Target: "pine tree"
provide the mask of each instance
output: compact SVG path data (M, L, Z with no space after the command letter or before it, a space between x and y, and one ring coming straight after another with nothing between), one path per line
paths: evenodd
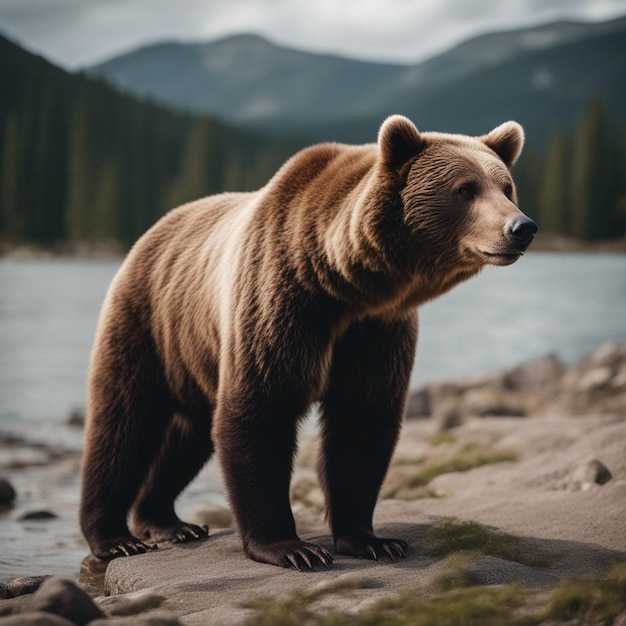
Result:
M4 132L4 151L1 162L2 166L0 174L0 224L1 230L7 238L13 240L23 238L25 234L25 225L22 212L22 190L24 183L22 177L22 150L17 115L13 113L8 115Z
M55 85L48 83L39 104L35 144L32 148L33 154L32 177L31 181L33 190L29 224L29 235L40 243L50 243L62 239L64 234L64 226L62 218L62 210L65 204L65 193L67 181L67 114Z
M618 152L617 175L617 182L615 206L616 232L617 236L622 236L626 235L626 123L624 123L621 135Z
M217 135L214 122L208 118L202 117L191 127L188 143L179 178L173 187L172 196L172 204L176 205L196 199L214 193L221 190L223 164L226 160L224 155L219 153L222 146Z
M527 145L515 165L513 173L516 184L520 208L530 217L539 220L539 202L538 191L542 175L542 158L534 151L532 146ZM540 229L541 225L539 221Z
M91 205L94 197L94 180L95 168L92 162L94 157L91 133L94 121L90 115L88 93L82 92L73 115L69 152L67 191L67 201L65 213L65 230L67 238L72 241L84 241L90 238Z
M615 236L614 209L614 201L611 197L612 177L612 161L613 155L608 136L606 120L603 106L599 98L594 98L585 112L576 130L574 141L571 186L572 226L572 235L580 239L593 240Z
M556 128L549 146L539 199L539 221L542 232L553 234L567 234L569 218L569 189L570 191L568 148L566 139L560 128Z
M92 216L90 234L94 240L112 241L120 238L119 212L121 191L119 166L117 161L112 159L102 167L95 189L94 197L91 206Z

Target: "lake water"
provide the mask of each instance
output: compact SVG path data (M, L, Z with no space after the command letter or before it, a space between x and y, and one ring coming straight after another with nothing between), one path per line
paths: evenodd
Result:
M553 352L568 365L608 341L626 341L626 255L612 254L530 253L512 267L487 267L482 273L421 309L419 345L412 380L413 388L433 379L445 379L517 364ZM0 263L0 431L37 432L39 438L68 443L72 436L57 429L73 409L83 407L89 355L98 313L108 285L119 265L119 260L24 260L2 259Z
M421 309L418 352L412 380L413 388L433 379L447 379L518 364L552 352L569 365L608 341L626 341L626 254L530 253L513 266L502 268L488 267L479 275ZM120 261L63 259L37 260L0 259L0 433L17 433L37 441L60 444L71 449L80 450L82 431L64 425L73 409L84 407L89 354L99 310L109 283ZM15 509L0 516L0 581L19 575L50 573L76 574L81 559L88 551L78 529L76 517L79 490L76 458L58 466L49 476L40 467L6 472L19 492ZM185 518L206 503L224 503L217 469L210 464L183 495L176 507ZM18 522L20 513L33 508L51 509L60 517L46 522Z

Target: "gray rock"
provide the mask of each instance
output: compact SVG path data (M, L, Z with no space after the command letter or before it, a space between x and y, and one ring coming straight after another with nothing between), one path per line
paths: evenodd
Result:
M579 391L588 392L598 391L608 386L613 376L613 371L608 367L603 366L601 367L595 367L586 371L578 377L575 383Z
M2 582L0 582L0 600L3 600L8 598L8 592L6 584Z
M469 390L462 396L460 410L463 415L480 417L495 416L501 417L508 416L524 416L526 412L522 403L518 395L500 387L492 386L486 386L482 388Z
M74 623L60 616L49 613L38 611L39 612L25 613L0 618L0 626L75 626Z
M18 521L41 521L59 518L56 514L50 511L46 510L35 510L26 512L18 517Z
M407 404L406 415L407 419L419 419L427 417L431 415L431 403L429 388L425 387L411 393L408 399Z
M97 605L109 616L126 616L133 615L157 608L163 603L164 597L156 593L151 589L144 589L139 591L121 595L99 597L94 600Z
M4 478L0 477L0 507L5 506L10 506L15 499L16 493L14 488L9 481Z
M217 506L207 506L196 511L195 516L195 521L199 526L207 525L212 532L214 529L229 528L233 526L234 522L234 518L232 513L228 508Z
M565 368L554 354L549 355L528 362L513 369L506 375L505 384L508 388L525 394L532 393L536 393L547 389L551 390L557 387L564 373Z
M606 343L599 348L588 358L582 361L583 364L588 365L589 368L600 367L607 367L613 370L626 363L626 344Z
M66 425L77 428L83 428L85 424L85 410L76 408L71 412L66 421Z
M456 427L462 424L463 420L460 400L458 396L449 396L437 402L436 408L433 413L433 417L438 432L448 430Z
M34 576L18 577L11 580L7 583L8 598L12 598L26 594L34 593L43 583L46 580L51 577L48 575L44 575L40 576Z
M45 581L33 596L30 605L32 611L44 611L56 614L69 620L80 626L84 625L93 620L103 617L105 615L84 590L79 587L73 580L59 576L54 576Z
M612 479L612 475L610 471L602 462L595 458L591 458L582 463L561 483L560 487L573 491L586 491L590 489L595 485L604 485Z
M0 600L0 616L5 616L17 614L27 610L31 595L25 594L17 597Z

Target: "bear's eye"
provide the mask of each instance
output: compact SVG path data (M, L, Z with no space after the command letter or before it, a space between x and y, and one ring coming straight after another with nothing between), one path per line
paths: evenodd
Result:
M513 189L511 185L506 185L504 189L504 193L507 198L511 199L513 194Z
M467 183L462 185L458 188L457 193L462 197L466 199L472 199L475 195L475 185L471 183Z

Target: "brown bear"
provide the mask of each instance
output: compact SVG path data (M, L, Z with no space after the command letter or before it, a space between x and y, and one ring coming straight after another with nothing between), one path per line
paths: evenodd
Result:
M183 542L206 536L209 529L180 521L174 510L174 500L216 450L246 555L254 560L299 569L331 564L331 553L298 537L288 499L298 422L314 402L320 405L321 447L319 469L336 553L374 559L404 557L406 541L374 535L372 513L400 430L416 346L418 323L416 307L477 273L485 264L507 265L519 259L533 238L537 226L519 210L510 169L523 147L523 128L508 121L481 138L419 131L407 118L395 115L383 122L377 143L357 146L328 143L306 148L287 161L263 189L248 193L226 193L202 199L171 211L138 240L113 281L102 310L91 361L80 525L94 555L104 559L144 552L160 542Z

